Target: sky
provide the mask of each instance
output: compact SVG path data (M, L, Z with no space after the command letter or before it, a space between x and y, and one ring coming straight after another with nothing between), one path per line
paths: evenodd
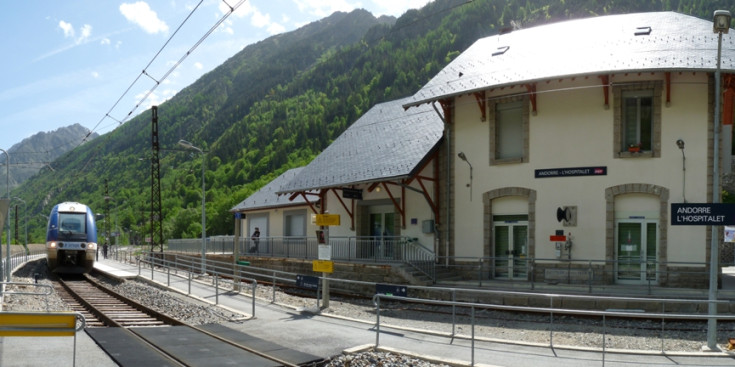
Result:
M108 132L153 105L160 104L249 45L274 35L290 31L339 11L347 12L360 8L370 11L374 16L387 15L398 17L408 10L423 7L429 0L150 0L143 1L130 0L35 0L31 1L3 1L0 5L0 23L5 35L0 60L0 149L6 149L39 132L46 132L77 123L101 135ZM198 42L229 12L231 7L237 8L197 46ZM155 90L144 99L151 89Z

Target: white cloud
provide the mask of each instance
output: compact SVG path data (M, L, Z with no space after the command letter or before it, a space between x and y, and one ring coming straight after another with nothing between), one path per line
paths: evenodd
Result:
M251 25L257 28L261 28L266 30L271 34L277 34L285 31L285 27L282 25L271 20L271 14L263 13L249 2L246 2L236 9L231 17L240 18L250 17L250 21ZM233 22L230 18L224 22L220 30L223 32L234 35ZM230 12L230 7L221 2L218 7L221 14L225 14Z
M94 79L98 79L100 75L98 72L95 71L91 73L91 74Z
M101 39L100 42L101 45L109 45L111 44L111 40L109 38L105 37Z
M92 26L88 24L85 24L81 29L81 33L80 37L76 40L76 43L79 44L86 42L90 37L92 32Z
M168 32L169 27L165 22L158 18L157 13L151 9L147 2L140 1L133 3L122 3L119 8L123 16L129 21L141 27L146 32L150 34L155 34L160 32L164 33Z
M348 12L356 8L365 8L370 10L375 16L390 15L398 17L404 13L408 9L417 9L422 7L433 0L377 0L361 1L339 0L294 0L300 11L321 17L326 17L337 11L341 11ZM371 3L369 7L366 3Z
M348 12L356 8L361 8L364 6L359 2L352 2L345 0L294 0L299 10L322 18L328 16L337 11L341 11ZM396 0L391 1L403 3L405 0L396 1Z
M385 15L389 15L399 17L409 9L417 9L421 8L430 2L432 0L403 0L399 1L393 0L371 0L377 6L377 10L375 10L375 16Z
M251 20L251 24L256 27L259 28L264 28L268 26L271 22L270 17L268 14L259 13L261 12L257 11L252 15Z
M88 24L83 25L80 30L81 34L78 38L75 38L76 32L72 24L61 20L59 23L59 27L63 30L65 38L73 38L75 44L79 45L87 42L92 34L92 26Z
M279 34L285 32L286 28L282 25L277 23L272 23L268 26L267 31L272 35Z
M71 24L62 20L60 21L59 22L59 26L63 31L66 38L74 37L75 32L73 27Z
M142 103L140 107L144 110L149 108L155 105L159 105L166 101L170 99L178 93L178 90L172 89L167 89L160 91L155 91L149 95L147 99ZM146 92L139 94L135 96L135 101L139 101L148 93Z
M202 70L203 68L203 64L199 62L195 62L194 65L195 68L199 70Z

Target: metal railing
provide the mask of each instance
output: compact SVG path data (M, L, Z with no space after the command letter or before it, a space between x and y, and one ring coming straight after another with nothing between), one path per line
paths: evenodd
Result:
M436 277L435 267L436 257L433 252L419 243L417 239L403 236L385 236L375 237L353 236L330 236L329 241L332 248L331 260L349 262L401 263L429 278L433 282ZM316 237L263 237L256 240L245 238L240 238L237 245L240 254L267 257L308 259L318 259L318 242ZM206 253L234 253L234 236L217 236L208 238L206 242ZM167 243L168 249L172 251L196 254L201 253L202 244L201 239L169 239Z
M374 296L375 310L376 348L380 344L380 327L386 325L381 318L381 300L429 304L451 308L451 315L438 322L451 325L450 337L472 340L471 360L474 366L475 341L492 341L496 335L475 333L476 328L492 325L493 321L488 322L487 310L530 313L544 315L548 323L544 330L548 330L548 348L560 347L554 340L555 333L562 332L559 320L562 315L569 315L600 318L600 322L592 332L589 323L582 325L587 335L600 335L598 347L603 354L603 366L605 356L609 351L607 336L613 335L612 329L620 330L620 326L608 324L608 318L624 318L658 320L661 327L648 328L652 334L658 333L660 347L655 352L667 353L665 342L681 326L668 326L674 320L705 320L714 318L720 321L735 322L735 315L726 312L713 316L701 312L681 313L671 313L683 305L693 305L688 309L697 310L696 306L712 302L730 309L735 302L726 300L650 298L642 297L620 297L576 294L564 294L430 286L395 285L407 288L408 294L440 294L442 297L404 297L378 294ZM276 302L276 290L279 283L296 284L299 274L228 262L214 261L207 259L205 267L217 294L221 288L235 287L237 277L252 283L252 313L255 314L256 283L260 280L271 283L271 303ZM139 274L149 275L142 267L150 267L150 278L161 277L161 273L170 278L173 272L189 281L189 295L193 275L200 271L201 258L193 256L168 254L174 259L164 259L160 253L147 253L139 256L137 261ZM593 301L597 304L629 304L644 305L650 311L603 309L573 309L561 307L568 301L575 303L583 300ZM330 277L318 277L320 282L327 280L332 284L359 285L377 290L377 283ZM528 300L525 306L520 306L478 301L495 297L511 297ZM485 314L482 322L475 318L475 309L482 309ZM470 310L468 322L466 313L457 312L456 308L465 308ZM319 289L315 295L317 310L319 307ZM706 336L702 333L702 345L706 344ZM137 259L133 256L120 256L125 259ZM471 330L470 335L456 331ZM522 340L506 340L505 342L525 342ZM396 325L388 325L392 328L401 328ZM656 325L644 321L645 325ZM393 317L404 320L399 315Z
M620 284L637 285L639 290L652 295L656 287L663 284L678 288L690 288L697 289L706 288L709 272L707 262L686 262L660 261L644 258L625 258L621 260L563 259L553 258L514 257L503 256L501 257L439 257L437 266L439 270L436 280L437 284L445 284L455 282L473 283L480 287L494 280L493 285L507 288L532 290L542 285L552 285L571 288L592 293L594 289L600 290L610 286L616 286ZM721 268L734 264L720 263Z
M49 285L45 284L30 283L14 282L0 282L0 295L4 296L9 295L19 295L38 296L42 296L44 300L45 304L46 311L49 311L49 304L48 297L54 293L53 287ZM16 288L23 289L31 287L34 288L46 289L46 292L30 292L19 290L18 291L8 290L6 286L10 286L8 285L16 286ZM0 311L2 311L2 305L0 305Z
M15 254L11 254L10 259L10 270L14 269L23 264L31 260L34 260L46 256L46 249L38 249L36 250L27 252L24 250ZM4 253L2 260L3 268L4 270L6 265L6 257ZM2 249L5 250L5 248Z
M252 298L251 315L255 317L255 297L258 284L256 279L242 276L237 270L240 265L224 262L214 261L205 259L203 268L201 258L183 255L173 255L173 260L168 259L160 253L153 252L132 256L121 254L121 258L128 259L134 259L138 267L138 276L142 274L144 265L150 269L150 279L155 281L155 274L156 270L166 273L166 285L170 288L172 272L175 277L184 277L187 279L188 295L192 294L191 289L194 276L207 275L212 277L212 285L215 290L215 305L219 305L219 297L221 291L239 290L241 282L250 283ZM205 274L200 274L204 268ZM184 275L179 274L180 270ZM232 285L227 286L228 282Z
M700 314L687 314L631 312L567 309L550 307L546 308L539 307L513 306L467 302L447 301L413 298L390 295L376 294L373 298L376 309L375 338L376 336L375 347L378 348L380 344L381 308L381 299L399 302L430 304L451 307L462 307L470 309L470 335L459 335L455 333L457 322L456 312L452 312L452 337L469 338L471 342L471 365L475 366L475 343L478 338L475 332L477 321L475 317L475 310L479 308L483 310L494 310L516 312L524 312L548 314L549 320L548 328L549 332L548 346L553 349L555 328L554 321L554 315L571 315L601 318L602 326L600 332L600 349L602 353L602 363L604 367L606 354L608 352L606 343L608 327L606 322L608 317L638 318L647 320L654 319L659 319L661 324L660 338L661 342L661 353L665 353L664 347L665 335L665 320L706 320L712 318L719 320L735 321L735 315L727 315L711 316ZM634 299L639 302L661 302L666 300L644 299ZM593 334L592 330L586 330L589 335ZM550 304L553 304L553 297L550 297ZM684 302L703 302L693 300ZM716 303L727 303L723 300Z

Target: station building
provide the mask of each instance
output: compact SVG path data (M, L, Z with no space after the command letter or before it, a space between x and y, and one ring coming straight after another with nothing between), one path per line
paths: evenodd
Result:
M440 105L446 120L447 151L450 157L450 208L448 253L456 258L490 258L489 277L499 279L592 282L596 284L653 284L667 286L707 286L711 228L704 226L673 226L670 220L671 203L711 203L713 190L715 74L718 62L718 36L711 21L671 12L603 16L551 24L480 39L442 70L404 105L408 109L425 104ZM719 135L719 157L730 157L735 59L734 33L722 37L721 73L723 130ZM717 176L729 172L729 159L720 159Z
M427 262L433 264L435 253L438 210L438 158L444 128L441 116L428 104L406 111L402 106L409 99L401 99L375 105L356 121L329 146L305 167L289 171L232 209L242 217L243 236L249 238L255 226L259 226L263 237L263 227L267 228L269 247L260 246L262 255L310 258L316 258L318 250L317 231L325 231L332 248L332 260L392 263L421 259L424 269ZM318 226L316 214L327 214L339 217L339 225ZM425 272L431 274L433 266Z
M434 266L448 268L468 278L479 277L498 280L595 284L641 284L680 287L706 287L711 246L711 227L700 225L671 225L672 203L712 203L714 193L720 200L721 186L712 179L729 174L735 83L735 33L722 35L718 70L718 33L713 32L713 22L672 12L661 12L605 16L561 22L486 37L475 42L411 97L375 105L311 163L277 186L277 195L302 202L304 236L319 229L310 217L317 213L340 214L341 225L329 227L330 241L346 251L337 255L385 261L396 260L421 262L415 248L425 249ZM265 222L270 234L287 234L288 219L276 220L276 208L237 208L255 221ZM721 101L718 140L715 145L715 74L720 74ZM718 252L725 248L717 231ZM719 261L732 263L732 254ZM714 168L716 146L719 164ZM244 221L249 230L255 225Z

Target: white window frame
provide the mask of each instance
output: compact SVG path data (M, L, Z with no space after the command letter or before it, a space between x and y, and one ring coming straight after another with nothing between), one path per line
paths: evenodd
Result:
M513 96L489 101L489 148L490 165L512 163L521 163L529 161L529 98L526 96ZM500 120L502 110L514 104L520 104L519 115L512 117L521 126L515 126L517 132L522 136L515 137L516 144L520 145L520 149L516 149L513 155L508 156L504 156L498 151L503 148L499 143L499 139L503 138L504 132L499 130L506 124Z
M660 157L661 137L661 103L663 84L661 81L653 81L649 82L637 83L621 86L613 86L614 102L614 158L643 158ZM651 117L650 145L646 144L640 147L640 151L633 151L629 149L631 144L640 143L641 131L640 98L652 98ZM638 98L638 103L635 121L625 121L625 107L624 98ZM632 142L626 140L626 124L636 123L637 137L637 142Z

